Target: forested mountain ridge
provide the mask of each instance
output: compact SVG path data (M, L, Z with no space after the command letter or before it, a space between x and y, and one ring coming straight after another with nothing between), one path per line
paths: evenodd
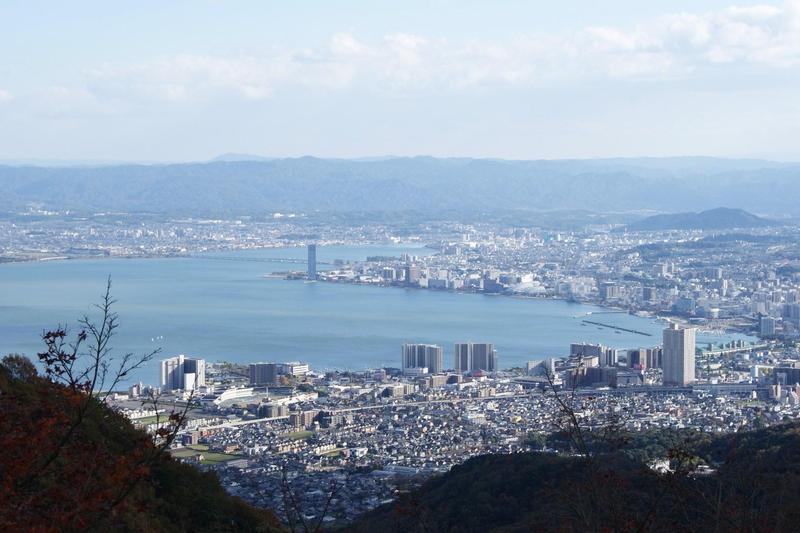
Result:
M775 221L759 217L741 209L716 208L697 213L693 212L670 214L663 214L651 216L628 225L626 229L633 231L691 230L714 230L723 229L764 227L777 224Z
M191 215L260 214L276 211L335 212L362 211L442 210L477 211L581 209L597 212L640 210L675 212L706 209L709 205L723 205L759 213L783 212L798 215L800 210L794 199L800 196L800 165L765 161L694 158L512 161L487 159L440 159L427 157L351 160L306 157L289 159L255 160L230 160L160 165L118 165L51 167L31 166L0 166L0 185L4 198L0 211L20 211L32 206L82 212L112 211L161 213Z

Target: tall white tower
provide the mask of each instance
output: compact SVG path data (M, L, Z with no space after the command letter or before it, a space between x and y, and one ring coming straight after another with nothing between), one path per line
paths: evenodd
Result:
M680 329L677 324L671 323L669 327L663 330L663 349L662 360L664 385L686 386L695 380L695 342L696 332L695 328Z
M316 254L317 248L316 244L309 244L307 250L308 254L307 261L307 278L310 280L317 280L317 273Z
M166 391L177 390L195 390L201 387L205 386L205 361L202 359L188 358L182 354L175 357L162 360L160 364L160 383L162 390Z

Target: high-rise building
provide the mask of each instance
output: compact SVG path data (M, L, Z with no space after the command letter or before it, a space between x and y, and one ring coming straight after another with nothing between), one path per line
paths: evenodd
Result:
M179 356L167 359L161 361L160 366L160 385L163 391L167 391L183 388L183 374L182 372L184 356L180 354Z
M307 273L307 278L310 280L317 280L317 271L316 256L317 248L316 244L309 244L307 252L308 252L307 263L308 268Z
M662 355L663 351L661 347L646 348L646 359L645 359L647 368L662 368Z
M421 270L419 266L415 265L410 265L405 267L405 281L406 285L418 285L421 277Z
M455 346L455 370L459 372L464 372L481 370L491 372L496 371L498 367L497 356L492 343L457 343Z
M278 364L274 363L254 363L249 365L250 375L250 386L258 386L275 385L278 381Z
M166 391L177 390L193 391L201 387L205 386L205 361L202 359L188 358L182 354L175 357L162 360L160 367L160 382L162 389Z
M384 281L390 283L396 280L397 274L396 270L391 267L384 267L381 271L381 276Z
M673 323L663 331L663 350L662 354L663 380L664 385L673 385L684 386L693 382L695 378L695 329L691 328L681 329Z
M555 377L556 374L555 369L555 360L553 357L542 360L526 361L526 373L530 376L548 376Z
M289 414L289 424L296 427L307 427L313 424L316 417L318 416L319 412L318 410L309 410L307 411L300 411Z
M593 367L587 369L582 381L584 385L593 386L606 386L617 387L617 369L613 367Z
M284 404L268 403L259 405L258 410L258 416L261 417L271 418L278 417L288 417L289 413L289 409L287 405Z
M659 347L655 347L651 348L642 348L627 350L627 366L639 370L644 370L650 368L659 368L662 366L661 357L662 349Z
M439 373L443 371L443 349L441 346L429 344L402 344L402 368L404 373L426 368L429 373Z
M297 377L303 376L309 373L310 369L309 364L295 361L296 362L289 362L280 364L278 369L279 373Z
M602 300L608 300L620 298L621 294L620 287L613 282L602 282L599 288L599 295Z
M776 332L776 319L772 317L766 316L761 316L759 319L759 332L760 336L765 337L774 336Z
M420 368L427 368L425 360L425 349L426 345L422 344L413 344L403 343L401 350L401 367L404 372L409 369Z
M651 287L643 287L642 292L642 299L647 302L655 301L657 298L657 292L655 287Z
M790 366L785 366L775 367L773 370L774 381L776 384L789 385L800 383L800 367L796 363Z
M183 389L189 391L195 390L202 386L205 386L205 360L200 359L185 358L183 366Z
M581 357L585 359L597 357L598 366L615 366L617 363L617 354L616 350L604 346L600 344L578 343L572 343L570 346L570 357Z
M657 347L645 348L641 348L626 350L627 366L637 370L645 370L651 368L662 368L662 347Z
M472 368L472 353L471 344L467 343L456 343L454 350L454 368L456 372L462 373L469 372Z
M784 319L792 323L796 326L800 325L800 303L790 303L784 307L783 311L783 315Z

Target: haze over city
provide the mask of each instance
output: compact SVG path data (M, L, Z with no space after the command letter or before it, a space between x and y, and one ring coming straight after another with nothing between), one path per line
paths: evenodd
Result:
M298 3L246 0L105 2L5 1L0 13L0 531L505 532L515 531L794 532L800 520L800 95L800 2L545 2L456 0Z

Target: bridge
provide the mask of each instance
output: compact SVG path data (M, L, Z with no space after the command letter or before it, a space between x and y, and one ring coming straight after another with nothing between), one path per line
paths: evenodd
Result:
M604 311L589 311L575 316L572 318L582 318L591 316L595 315L614 314L628 314L628 311L622 310L606 310Z
M224 261L247 262L272 263L301 264L307 264L307 260L300 258L287 258L283 257L271 258L258 258L248 257L226 256L193 255L188 256L190 257L207 260L217 260ZM317 261L316 265L332 265L333 263L321 261Z

